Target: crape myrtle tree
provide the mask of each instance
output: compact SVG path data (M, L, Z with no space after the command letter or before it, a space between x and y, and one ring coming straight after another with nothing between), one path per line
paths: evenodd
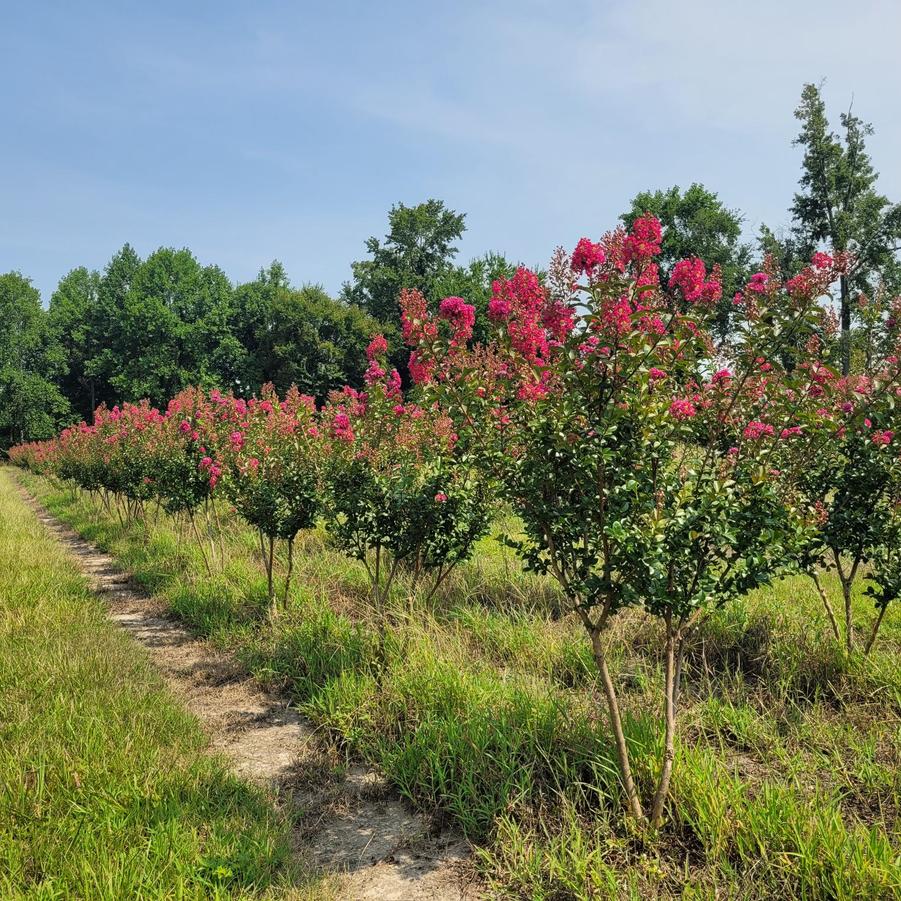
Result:
M814 332L821 320L817 298L834 277L831 261L806 271L804 280L749 289L736 299L736 328L727 355L714 345L709 332L722 291L717 268L709 272L698 258L677 262L666 284L659 280L660 223L650 216L595 243L583 238L570 258L560 250L551 264L546 287L525 268L495 283L488 311L494 334L486 346L468 344L473 310L455 297L442 302L436 319L414 293L402 294L404 335L413 348L409 367L426 403L439 402L455 420L461 443L521 518L525 537L514 543L528 568L549 573L560 583L571 610L584 626L601 679L629 812L645 829L655 830L662 824L674 760L681 666L686 640L710 611L782 574L813 526L813 513L797 503L793 477L819 442L831 440L833 421L817 414L811 391L818 362L812 342L800 342L811 354L786 373L779 362L780 344ZM617 685L609 665L616 616L630 607L642 608L661 622L664 678L663 756L654 786L642 789L634 778Z
M799 485L808 503L814 506L819 524L802 556L803 567L815 583L836 640L843 642L848 653L855 647L855 624L853 620L852 591L864 564L869 564L867 593L875 600L876 617L863 644L864 654L872 650L887 607L898 595L898 531L901 520L901 462L895 437L899 399L899 320L868 308L866 334L867 373L839 377L826 366L818 370L816 392L822 413L841 423L832 440L824 444L799 475ZM823 569L835 569L842 590L844 635L819 575Z
M399 372L388 369L386 339L378 334L367 347L366 391L349 388L333 393L321 416L330 444L324 482L326 524L333 541L348 555L362 562L368 573L374 610L385 613L396 576L403 568L411 574L410 598L421 585L429 599L458 564L470 556L476 541L487 532L491 510L485 482L465 463L451 419L438 408L404 401Z
M314 526L320 507L320 468L323 457L314 399L292 387L281 401L272 385L265 385L259 398L246 400L214 393L210 396L217 405L215 449L200 460L200 468L207 473L212 489L222 477L225 492L239 516L257 530L267 578L270 617L276 617L287 604L293 572L294 546L298 533ZM287 544L287 570L280 601L274 583L275 550L278 540Z

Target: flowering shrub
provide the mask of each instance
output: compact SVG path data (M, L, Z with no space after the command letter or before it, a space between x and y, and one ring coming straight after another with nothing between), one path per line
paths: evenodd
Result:
M86 433L91 439L88 443L88 458L92 457L91 468L103 489L126 500L126 515L131 518L140 513L144 503L155 496L156 488L153 463L157 438L163 418L159 411L145 400L135 404L127 403L108 410L102 407L96 411L92 430Z
M207 453L207 447L215 441L213 426L214 412L205 392L196 388L187 388L170 401L156 437L151 467L157 496L164 509L171 514L186 512L190 515L210 498L214 486L201 464Z
M414 583L423 577L430 581L428 592L432 594L455 566L471 554L475 541L487 531L490 513L484 482L460 462L452 421L434 407L403 401L398 373L384 367L385 342L378 336L368 348L367 392L361 393L349 388L332 394L322 420L330 444L325 482L327 527L336 544L367 567L374 603L383 607L400 566L407 565L413 572ZM449 342L462 342L472 324L471 309L454 297L454 304L442 304L441 314L450 324Z
M39 475L55 475L58 467L59 451L59 440L30 442L12 447L9 451L9 461L20 468L27 469Z
M523 268L512 279L496 282L488 313L496 328L490 346L470 348L428 319L425 304L409 293L401 296L405 328L427 396L448 411L472 454L496 476L501 492L522 519L526 537L514 544L529 569L554 575L585 628L602 679L630 812L655 830L662 821L674 754L681 658L687 637L709 610L782 574L812 526L812 517L799 504L792 480L816 441L827 439L831 423L817 416L813 334L821 318L816 302L832 274L810 269L804 291L767 274L734 300L742 327L731 347L715 348L709 333L720 289L716 271L708 274L701 260L676 265L668 291L661 286L654 258L660 247L660 224L646 216L628 233L619 229L596 244L583 238L569 262L559 251L551 265L548 285ZM665 679L664 756L648 814L633 776L616 687L609 671L609 627L618 612L637 605L662 620ZM779 362L786 344L792 347L792 372Z
M804 549L802 564L816 585L836 639L842 641L841 630L817 571L834 567L841 585L844 610L844 644L849 653L854 645L854 627L852 611L852 588L863 564L871 562L869 594L876 600L877 616L864 650L872 648L888 604L898 596L898 530L901 501L901 461L892 426L897 401L898 363L892 358L875 378L856 376L826 379L818 399L824 414L839 424L832 441L824 442L818 453L809 460L798 478L807 503L814 506L819 526Z
M281 402L272 386L264 386L260 399L246 400L217 396L219 435L216 452L202 458L199 465L213 487L223 477L226 494L241 517L259 531L266 570L271 613L277 612L273 573L275 541L285 540L288 548L288 568L283 595L283 604L287 601L293 567L293 545L299 531L314 527L319 510L319 478L322 448L313 399L292 388Z

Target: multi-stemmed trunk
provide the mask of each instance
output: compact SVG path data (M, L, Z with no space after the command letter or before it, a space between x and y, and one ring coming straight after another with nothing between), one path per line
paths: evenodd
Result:
M686 640L690 631L696 624L695 617L685 617L675 620L670 611L664 617L666 636L664 662L664 743L663 754L649 814L645 810L633 775L629 750L616 686L609 669L607 649L604 642L604 633L609 625L609 605L602 608L598 621L593 621L582 605L576 608L591 641L593 657L600 673L608 711L608 718L612 733L629 814L651 834L657 832L662 824L675 760L675 745L677 730L677 710L681 678L682 660Z
M853 558L850 568L846 571L843 566L840 553L833 549L833 555L837 574L842 591L844 626L844 641L845 651L849 656L854 650L854 631L852 597L853 587L862 559L859 554ZM813 570L809 574L816 587L830 623L833 634L838 642L842 641L841 629L829 598L817 572ZM882 603L863 649L864 657L869 654L875 642L887 608L887 603Z
M269 617L272 621L277 618L282 610L287 610L294 567L294 543L297 535L287 538L287 567L284 585L281 594L281 602L279 599L275 583L275 554L276 538L272 535L267 535L259 529L260 550L267 578L267 590Z

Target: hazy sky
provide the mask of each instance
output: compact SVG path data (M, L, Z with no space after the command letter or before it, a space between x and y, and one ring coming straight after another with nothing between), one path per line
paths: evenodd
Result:
M798 177L799 152L790 145L797 130L792 114L803 82L827 79L825 93L833 119L849 105L878 128L870 146L885 194L901 200L901 2L650 0L643 2L320 2L55 2L0 0L0 272L15 268L34 279L46 301L61 276L78 264L98 268L127 240L143 255L161 245L188 246L203 263L218 263L233 280L246 280L275 257L284 262L294 283L313 281L337 292L370 234L383 235L390 204L437 197L468 216L460 259L494 249L530 263L545 263L555 245L603 233L638 190L701 181L744 214L749 235L763 222L781 227Z

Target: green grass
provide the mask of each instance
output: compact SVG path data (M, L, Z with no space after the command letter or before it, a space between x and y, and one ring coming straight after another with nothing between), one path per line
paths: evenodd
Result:
M322 531L308 535L296 556L297 580L287 613L274 625L265 622L265 585L252 534L233 518L227 520L226 565L210 579L194 546L170 519L125 527L83 497L28 476L28 483L57 514L106 548L201 634L212 636L261 678L282 687L338 744L382 769L402 795L463 831L479 845L478 860L495 893L521 898L888 898L901 894L901 610L890 610L873 656L847 658L830 638L818 597L804 578L786 579L719 612L709 620L687 653L679 753L667 823L658 842L642 844L622 818L622 800L596 675L579 624L560 616L560 598L551 581L523 573L510 551L488 538L432 602L407 609L404 583L398 585L396 618L379 644L379 622L368 608L363 568L330 548ZM658 761L661 669L659 627L641 614L626 614L617 623L622 642L613 666L628 711L626 730L639 783L649 787ZM860 593L855 599L857 620L868 626L872 604Z
M18 495L8 469L0 472L0 897L48 899L201 898L296 896L289 864L289 825L263 791L234 777L219 758L207 754L207 742L196 721L173 700L139 648L106 619L100 601L90 593L61 548L49 538Z

